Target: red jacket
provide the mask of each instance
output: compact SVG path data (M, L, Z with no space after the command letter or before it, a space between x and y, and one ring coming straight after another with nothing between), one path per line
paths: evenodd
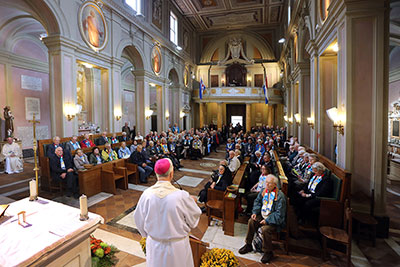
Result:
M84 148L88 147L93 147L95 146L93 142L89 139L83 139L85 140L81 141L81 147ZM88 142L90 145L88 146L86 143Z

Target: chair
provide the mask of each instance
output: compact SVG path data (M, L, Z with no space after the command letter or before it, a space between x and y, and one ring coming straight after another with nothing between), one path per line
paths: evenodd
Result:
M361 233L361 225L365 225L367 229L368 230L364 232L371 237L374 248L376 244L376 230L378 222L377 221L374 217L374 189L372 189L371 194L370 201L371 199L370 206L370 214L363 213L357 212L353 212L353 220L354 220L356 224L356 231L357 229L356 237L357 243L358 245L360 239Z
M102 166L101 176L102 182L102 189L104 192L108 192L114 194L116 194L116 189L117 187L125 190L129 188L128 187L126 169L122 167L114 167L114 165L111 161L108 165L107 163Z
M289 205L289 198L286 198L286 223L285 228L281 229L281 231L274 234L273 241L284 244L283 245L287 255L289 254L289 232L290 232L289 228L291 220L290 211L288 210L293 208L291 207L293 206ZM284 234L284 240L281 239L281 234Z
M346 247L347 266L351 266L351 251L352 229L352 211L349 205L349 203L347 199L345 204L344 221L344 229L334 228L336 227L323 226L319 228L320 232L322 236L323 250L322 257L324 261L326 258L328 249L327 244L327 240L329 239L345 245ZM330 248L329 250L333 252Z
M206 205L208 221L208 225L210 225L211 219L214 218L220 220L224 222L224 191L221 191L209 188L207 192L207 200ZM223 230L224 228L224 223L223 225Z
M126 175L128 179L128 182L132 180L135 180L131 182L138 184L139 184L139 177L137 169L137 165L129 162L129 159L124 159L117 161L115 164L116 167L122 167L126 169ZM133 179L132 178L133 175Z

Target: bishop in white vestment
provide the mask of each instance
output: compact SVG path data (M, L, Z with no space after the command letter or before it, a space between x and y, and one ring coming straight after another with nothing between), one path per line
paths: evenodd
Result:
M3 146L0 156L0 160L6 159L5 160L5 172L9 174L18 173L23 171L23 163L20 157L22 156L22 152L20 146L16 143L14 141L12 137L8 137L7 139L7 143Z
M190 267L194 266L192 254L189 239L189 232L197 226L200 218L201 212L194 199L186 191L175 188L171 183L173 176L173 165L170 159L162 159L157 161L154 170L157 176L158 181L156 184L144 191L140 198L135 211L134 217L137 228L142 236L146 238L146 266L151 267L175 267L179 266Z

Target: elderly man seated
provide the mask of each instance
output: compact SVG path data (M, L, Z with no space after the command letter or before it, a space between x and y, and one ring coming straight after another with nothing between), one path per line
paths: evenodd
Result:
M55 150L55 154L50 156L49 161L50 168L51 178L56 181L66 181L67 185L67 191L66 193L68 197L73 196L78 199L79 195L78 192L77 180L77 176L75 176L71 156L67 153L63 154L63 148L58 146Z
M107 132L104 132L103 131L102 136L97 139L96 138L96 143L98 146L102 145L106 145L105 144L110 142L107 136Z
M84 138L81 142L81 147L83 148L90 147L94 147L95 145L89 137L89 134L86 134L85 133Z
M239 250L239 254L245 254L253 250L252 244L254 236L260 226L262 233L262 249L264 253L261 259L261 263L268 263L273 258L272 233L280 231L285 225L286 209L286 198L283 192L278 189L277 185L279 181L278 178L273 175L268 175L266 179L266 188L259 193L254 203L251 217L248 222L248 229L245 242L247 243Z
M60 144L60 137L56 136L53 139L53 144L51 144L47 146L46 155L47 157L51 157L51 156L55 155L55 149L62 146L63 150L68 150L67 149L63 144ZM65 152L67 151L63 151Z
M235 173L239 168L241 164L235 153L235 151L229 151L228 165L227 166L231 172L231 173Z
M138 145L136 150L131 154L130 158L130 162L136 164L139 172L139 178L141 183L147 183L147 179L153 171L153 168L148 165L152 162L149 159L145 157L144 153L142 151L143 148L142 145Z
M121 146L118 151L118 156L119 158L123 158L125 159L130 157L131 153L130 149L126 146L126 142L122 142L121 145Z
M12 137L8 137L7 139L7 143L3 146L0 156L0 160L1 162L4 158L5 160L5 172L8 174L19 173L23 171L23 163L21 159L22 153L20 146L16 143L15 143L13 138Z
M75 135L74 135L69 142L66 143L66 148L70 151L71 151L81 148L81 147L78 141L76 140L79 138Z
M84 165L90 164L88 158L86 154L84 154L82 149L78 148L75 152L75 156L73 160L75 167L77 170L81 170L85 169L85 167Z

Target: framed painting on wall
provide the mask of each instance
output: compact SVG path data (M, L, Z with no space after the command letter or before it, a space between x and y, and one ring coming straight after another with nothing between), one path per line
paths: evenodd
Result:
M155 45L152 50L151 55L151 65L153 70L156 75L159 75L161 71L162 62L161 51L159 46L157 45Z
M184 78L183 76L184 82L184 86L187 87L188 87L189 81L189 71L187 66L186 65L184 72Z
M104 14L100 7L96 2L92 1L88 1L83 3L79 11L78 23L82 38L88 46L97 52L103 50L107 44L108 38L107 26Z

